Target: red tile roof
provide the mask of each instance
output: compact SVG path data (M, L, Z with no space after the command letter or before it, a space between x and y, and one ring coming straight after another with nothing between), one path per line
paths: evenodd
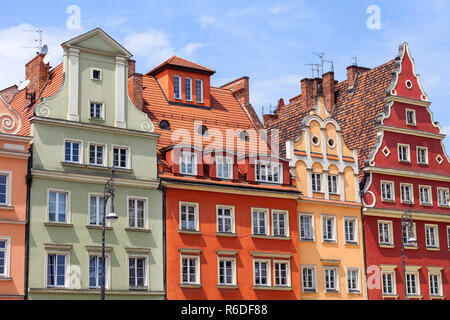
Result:
M179 57L174 55L150 71L145 74L150 75L154 75L160 71L161 70L169 66L172 66L196 70L201 72L205 72L209 74L213 74L216 72L213 70L205 67L188 60Z

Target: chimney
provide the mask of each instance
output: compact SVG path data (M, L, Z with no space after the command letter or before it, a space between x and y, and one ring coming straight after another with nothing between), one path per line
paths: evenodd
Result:
M135 74L135 67L136 61L131 59L129 59L128 62L128 78L134 74Z
M335 87L334 72L331 71L324 74L323 74L322 78L322 82L323 92L326 108L327 108L328 112L331 112L334 106L335 102Z
M241 105L246 106L250 103L249 96L249 77L245 76L240 78L221 86L221 88L226 89L231 89L236 98L238 99L241 104Z
M45 55L43 54L39 54L26 64L25 69L25 79L30 80L30 84L27 86L26 91L27 95L27 99L33 101L38 98L43 88L49 79L49 72L50 68L49 64L44 64L43 60Z
M355 65L352 65L347 67L347 73L348 87L350 90L354 86L357 74L359 74L367 71L371 69Z
M129 77L128 82L128 87L129 95L133 103L136 107L142 111L144 111L143 90L143 75L139 73L134 73Z
M301 99L303 100L305 109L308 109L314 105L314 92L313 94L314 89L313 88L314 84L314 80L309 78L305 78L301 80Z

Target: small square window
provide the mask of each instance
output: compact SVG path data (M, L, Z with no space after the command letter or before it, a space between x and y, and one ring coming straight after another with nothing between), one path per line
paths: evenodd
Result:
M410 150L409 145L399 144L398 147L398 157L399 161L408 162L410 162Z
M406 109L406 123L409 125L416 125L416 117L415 110L410 109Z
M91 79L94 80L102 80L102 70L100 69L92 68Z
M420 164L427 165L428 163L428 149L425 147L417 147L417 162Z
M97 102L90 102L90 117L91 119L104 120L104 107L103 103Z
M65 143L65 160L66 162L79 163L81 162L80 151L81 153L81 143L77 141L72 141L66 140Z
M114 147L113 150L113 163L114 167L121 168L125 169L128 168L128 148L126 147Z
M381 190L382 200L385 201L394 201L394 183L392 182L382 181L381 184Z

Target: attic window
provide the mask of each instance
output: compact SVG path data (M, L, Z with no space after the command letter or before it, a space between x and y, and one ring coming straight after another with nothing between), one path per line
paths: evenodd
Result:
M208 128L206 126L202 125L197 128L197 132L201 135L204 136L208 135Z
M412 89L412 82L410 80L406 80L405 83L405 84L408 89Z
M247 131L243 130L239 132L239 136L238 134L240 140L243 141L249 141L249 135Z
M170 123L166 120L162 120L158 122L158 125L161 130L170 130Z
M318 146L320 141L318 137L314 135L313 137L312 135L312 140L311 138L313 145Z
M335 141L331 136L328 140L328 145L330 148L334 148L335 146Z
M102 71L101 69L93 68L91 70L91 79L94 80L102 80Z

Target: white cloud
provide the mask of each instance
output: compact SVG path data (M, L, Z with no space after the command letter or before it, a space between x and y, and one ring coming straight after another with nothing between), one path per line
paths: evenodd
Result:
M185 58L191 58L194 54L196 50L203 46L203 44L201 43L188 43L185 47L181 48L179 52L179 55Z
M208 16L202 16L195 20L200 24L201 28L204 28L213 24L217 21L216 20L214 17Z

